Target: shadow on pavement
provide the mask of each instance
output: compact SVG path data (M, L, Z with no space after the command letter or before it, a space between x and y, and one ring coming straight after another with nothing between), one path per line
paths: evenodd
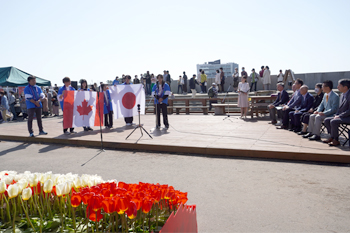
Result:
M30 144L31 143L24 143L20 144L15 147L5 150L0 152L0 156L2 156L8 153L17 151L26 149Z

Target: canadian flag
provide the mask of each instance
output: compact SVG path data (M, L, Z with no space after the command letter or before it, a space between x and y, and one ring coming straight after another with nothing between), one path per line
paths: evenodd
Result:
M99 95L99 99L97 92L83 91L65 91L64 95L63 116L63 128L70 128L87 126L98 126L103 125L104 98L103 94Z
M145 114L145 93L142 84L132 84L130 85L119 85L110 87L110 93L114 115L115 119L126 117L130 117L138 115L137 105L140 104L140 114Z

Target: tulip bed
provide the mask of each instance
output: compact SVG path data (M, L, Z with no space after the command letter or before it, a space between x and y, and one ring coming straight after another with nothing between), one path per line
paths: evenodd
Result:
M0 231L13 232L153 232L159 232L172 212L176 212L180 205L187 203L187 194L174 189L172 186L146 183L130 184L114 180L104 181L98 175L84 175L80 176L69 173L65 175L48 173L36 173L26 172L19 174L12 171L2 171L0 175Z

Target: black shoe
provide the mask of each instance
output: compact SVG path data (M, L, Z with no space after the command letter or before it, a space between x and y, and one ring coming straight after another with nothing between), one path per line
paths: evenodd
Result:
M320 136L314 135L311 137L309 137L309 140L312 140L317 141L321 140Z
M88 128L84 128L84 131L88 131Z
M92 131L94 130L90 127L86 128L90 131Z
M311 133L306 133L308 134L301 136L304 138L308 138L313 136L313 134Z
M301 128L296 128L293 130L295 133L299 133L301 130Z
M291 129L287 129L290 131L294 131L294 128L289 128Z
M299 134L297 135L305 135L309 133L307 132L305 132L301 131L297 133Z

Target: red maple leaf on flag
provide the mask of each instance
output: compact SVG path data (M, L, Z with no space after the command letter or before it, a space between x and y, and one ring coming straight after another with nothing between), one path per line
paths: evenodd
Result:
M92 106L87 104L89 103L84 99L84 101L83 101L81 106L77 106L77 110L82 117L83 115L83 119L84 119L84 115L88 115L92 110Z

